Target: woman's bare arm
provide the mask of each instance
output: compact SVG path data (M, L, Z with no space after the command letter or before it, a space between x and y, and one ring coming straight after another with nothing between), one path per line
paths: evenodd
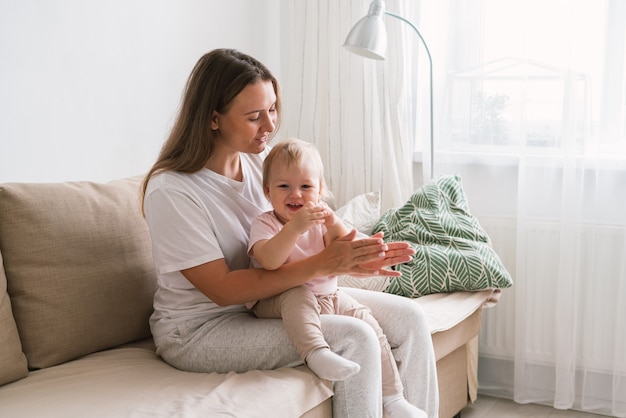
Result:
M375 237L353 240L357 231L352 231L347 235L334 241L321 252L305 259L284 265L277 270L247 269L230 271L223 259L217 260L187 269L181 271L184 276L197 288L213 301L222 306L243 303L276 295L286 290L301 285L316 276L338 274L398 275L397 273L386 268L395 264L408 261L414 251L407 246L385 244L380 237Z

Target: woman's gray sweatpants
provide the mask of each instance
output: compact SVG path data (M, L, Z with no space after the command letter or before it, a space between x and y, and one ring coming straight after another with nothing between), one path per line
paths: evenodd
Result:
M199 325L180 326L177 331L155 341L158 353L165 361L182 370L211 373L243 372L258 369L264 370L301 365L302 361L286 334L280 319L259 319L245 312L223 316ZM401 376L406 398L410 402L426 411L429 417L438 418L438 390L435 360L429 328L420 306L413 301L396 295L351 288L341 288L359 302L369 307L387 336ZM322 331L332 351L361 365L360 372L344 381L334 383L333 418L351 418L382 417L382 392L379 342L373 329L364 322L356 318L336 315L321 315Z

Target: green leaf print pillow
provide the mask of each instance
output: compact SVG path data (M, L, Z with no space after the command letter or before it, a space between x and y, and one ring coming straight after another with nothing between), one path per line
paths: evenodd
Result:
M374 227L374 232L384 231L386 241L407 241L417 251L412 260L395 268L402 273L401 277L393 277L384 292L392 293L408 297L417 297L433 293L482 290L489 288L507 288L512 286L512 278L491 246L489 238L475 217L470 214L466 196L462 188L461 178L456 175L442 176L418 189L402 207L385 212Z

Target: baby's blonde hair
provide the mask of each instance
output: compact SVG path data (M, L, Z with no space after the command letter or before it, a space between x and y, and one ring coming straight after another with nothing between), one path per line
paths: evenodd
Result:
M263 162L263 187L266 191L269 186L269 179L272 166L277 162L284 162L288 167L302 162L311 160L317 168L320 182L320 189L322 192L322 199L327 201L329 191L327 191L324 175L324 166L319 152L314 144L297 138L289 138L281 141L272 146L272 148Z

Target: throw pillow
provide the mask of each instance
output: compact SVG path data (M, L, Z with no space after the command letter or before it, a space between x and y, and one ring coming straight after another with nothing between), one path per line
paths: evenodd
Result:
M344 205L335 211L335 214L341 218L348 228L355 228L360 232L366 235L371 235L373 228L380 216L380 212L381 204L379 191L359 194Z
M381 204L379 191L359 194L335 211L335 212L349 228L356 228L359 232L359 236L365 237L371 235L374 226L380 218L380 210ZM364 277L355 277L347 275L338 276L338 285L342 287L351 287L377 291L383 291L389 284L389 278L380 276Z
M9 183L0 185L0 243L13 313L29 368L36 369L53 366L87 354L150 336L149 320L156 283L149 231L140 211L139 178L117 180L104 184L89 182L43 183Z
M466 196L463 190L461 178L455 174L441 177L417 190L402 207L387 211L374 227L374 232L383 231L387 241L408 241L417 252L411 261L395 267L402 273L401 277L391 278L386 292L411 297L417 297L434 293L461 291L473 291L491 288L507 288L513 285L511 276L490 244L490 239L477 220L470 212Z

